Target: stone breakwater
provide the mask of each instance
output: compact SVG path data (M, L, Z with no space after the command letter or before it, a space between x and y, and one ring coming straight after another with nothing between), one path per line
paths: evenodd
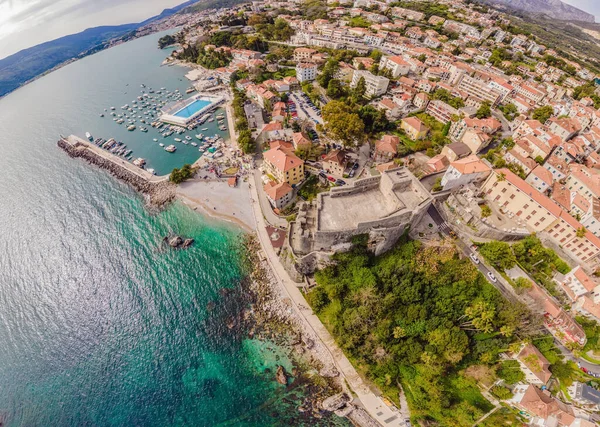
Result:
M109 172L118 179L132 186L135 190L144 195L149 206L156 208L160 208L173 201L176 195L176 191L175 186L166 180L159 180L153 181L139 174L134 172L127 167L120 163L121 159L112 159L110 153L99 153L92 149L90 144L86 144L79 140L72 140L61 138L56 144L72 158L81 158L94 165ZM127 163L128 167L136 167Z

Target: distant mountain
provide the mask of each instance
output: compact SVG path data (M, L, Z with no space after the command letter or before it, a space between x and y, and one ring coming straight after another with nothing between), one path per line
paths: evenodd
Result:
M595 22L595 16L563 2L559 0L480 0L481 2L493 5L501 5L511 9L518 10L533 14L544 14L551 18L558 20L570 21Z
M69 60L91 54L105 48L109 40L126 35L135 30L154 21L170 16L196 3L199 0L191 0L173 8L166 9L160 14L140 23L127 24L116 26L104 26L87 29L82 32L67 36L22 50L10 56L0 60L0 98L34 78Z

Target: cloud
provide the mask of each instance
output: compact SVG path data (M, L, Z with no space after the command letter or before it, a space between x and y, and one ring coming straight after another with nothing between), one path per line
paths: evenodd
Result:
M82 31L87 28L102 25L114 25L142 21L162 11L162 9L179 4L185 0L0 0L0 59L25 48L66 35Z

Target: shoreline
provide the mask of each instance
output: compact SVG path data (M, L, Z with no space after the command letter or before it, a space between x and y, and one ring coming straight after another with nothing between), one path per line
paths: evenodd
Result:
M236 187L230 187L226 180L203 180L196 178L184 182L176 187L177 198L190 208L213 219L230 223L240 228L245 232L250 234L256 232L256 223L253 218L250 195L250 191L247 183L240 179Z

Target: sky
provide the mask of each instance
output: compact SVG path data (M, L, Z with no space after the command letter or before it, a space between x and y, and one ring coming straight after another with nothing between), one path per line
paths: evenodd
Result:
M566 3L570 4L596 16L596 21L600 23L600 1L596 0L562 0Z
M79 32L91 27L139 22L158 14L164 9L183 3L186 0L0 0L0 59L26 48L67 35Z

